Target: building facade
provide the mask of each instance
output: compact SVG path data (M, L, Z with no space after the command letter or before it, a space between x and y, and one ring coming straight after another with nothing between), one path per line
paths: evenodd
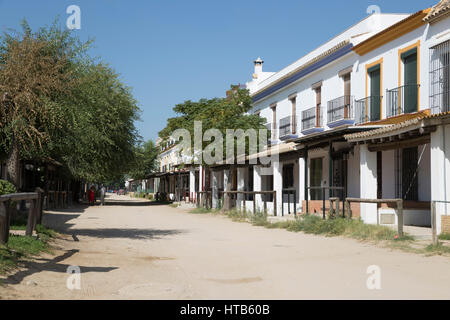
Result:
M255 195L260 210L265 196L269 213L321 212L323 201L331 197L375 199L404 199L404 221L405 225L430 226L432 201L449 201L450 166L448 148L450 138L448 120L450 89L450 66L449 61L450 33L449 0L412 14L372 14L290 65L277 72L264 72L262 59L255 59L252 79L247 85L253 100L253 113L267 119L267 127L272 133L268 150L277 150L278 159L267 168L259 164L228 167L216 165L199 184L204 187L204 179L209 181L215 207L219 205L220 188L242 191L276 191L276 197ZM364 204L352 206L353 216L359 216L367 223L396 224L397 210L386 204ZM437 211L439 233L449 205L439 202ZM240 195L236 200L236 206L252 208L252 196ZM250 155L247 159L256 158L260 155Z

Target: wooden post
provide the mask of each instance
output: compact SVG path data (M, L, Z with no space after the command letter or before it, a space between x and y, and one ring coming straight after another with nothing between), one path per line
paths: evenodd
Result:
M433 245L438 245L437 227L436 210L436 202L434 201L432 201L431 217L432 235L432 241Z
M255 192L253 199L253 214L256 215L256 194Z
M264 194L264 213L267 214L267 194Z
M296 194L296 189L294 192L294 215L297 216L296 199L297 201Z
M34 199L29 201L30 205L27 223L26 232L26 236L32 236L33 231L34 227L35 215L36 210L35 209L37 200Z
M246 214L247 213L246 208L246 196L244 193L243 201L243 205L244 213Z
M351 208L350 201L346 200L345 202L346 210L347 214L348 212L348 218L351 219L352 217L352 213Z
M5 201L7 202L0 202L0 244L7 244L8 242L9 237L10 221L11 208L9 207L11 206L10 201Z
M339 217L340 215L340 200L341 199L337 198L336 205L336 216Z
M322 189L323 205L323 218L325 221L326 217L326 207L325 192L325 188Z
M398 220L398 232L399 236L403 236L403 200L398 200L397 202Z
M277 196L277 191L273 191L273 196L274 212L274 216L277 216L277 201L276 194Z

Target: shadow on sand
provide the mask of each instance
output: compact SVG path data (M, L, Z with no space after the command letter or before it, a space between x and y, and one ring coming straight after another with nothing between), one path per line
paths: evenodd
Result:
M67 273L68 268L72 265L66 264L62 264L61 262L71 257L79 251L77 250L70 250L61 255L51 259L37 258L33 261L29 261L23 262L25 269L17 272L14 274L10 275L5 279L1 281L5 284L13 285L16 284L20 284L23 280L25 278L33 274L38 273L42 271L48 271L60 273ZM96 272L109 272L118 269L117 267L94 267L80 266L81 273Z

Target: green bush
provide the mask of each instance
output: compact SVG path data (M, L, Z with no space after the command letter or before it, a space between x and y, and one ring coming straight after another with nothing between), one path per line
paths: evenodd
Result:
M17 191L13 184L5 180L0 180L0 195L2 195L16 193Z
M450 240L450 234L448 233L443 233L439 235L439 239L442 240Z
M406 235L402 237L398 237L397 232L389 227L365 224L362 220L355 220L342 218L338 218L323 220L321 217L312 215L306 215L293 222L281 225L283 227L287 227L287 231L298 232L303 232L309 234L322 234L328 236L346 236L362 240L412 240L412 237Z

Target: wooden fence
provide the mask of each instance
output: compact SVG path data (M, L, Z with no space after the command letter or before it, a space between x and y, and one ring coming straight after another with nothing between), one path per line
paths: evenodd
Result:
M242 207L245 212L246 210L246 204L245 195L253 195L253 213L255 214L257 210L256 201L256 195L268 195L272 194L273 196L274 211L274 215L277 216L277 204L276 195L277 191L223 191L219 192L224 196L228 196L233 197L234 195L237 201L237 195L244 195L242 202L243 203ZM196 192L197 196L197 207L201 206L207 208L212 208L212 191L200 191ZM263 203L263 209L267 214L267 198L268 197L264 196Z
M351 207L350 203L352 202L359 203L371 203L375 204L388 203L395 203L397 207L398 227L398 232L399 236L403 236L403 200L401 199L372 199L350 198L346 198L345 203L346 208L347 206L348 217L351 218L352 216ZM377 212L377 225L379 225L379 218L378 209Z
M33 232L36 228L37 224L41 223L42 217L42 207L43 193L41 189L37 189L35 193L21 193L2 195L0 197L0 244L7 244L9 237L11 216L13 211L13 203L21 201L25 201L29 202L29 210L26 231L26 236L31 236Z

